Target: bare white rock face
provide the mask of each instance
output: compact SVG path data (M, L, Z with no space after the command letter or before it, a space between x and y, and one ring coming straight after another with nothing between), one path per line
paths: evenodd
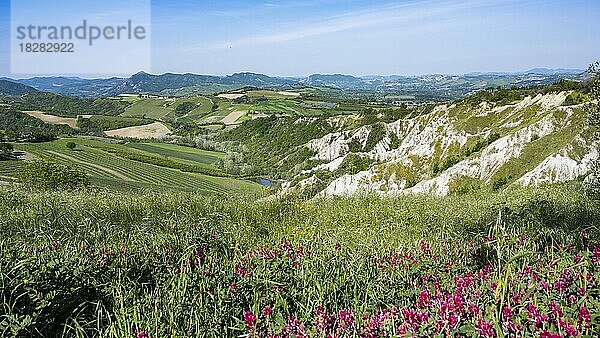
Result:
M499 106L485 102L474 108L470 113L473 117L484 118L505 115L495 129L485 126L472 134L456 127L461 119L451 112L456 106L437 105L430 114L408 118L385 124L386 136L371 149L359 154L380 163L367 170L335 178L319 195L341 196L370 192L384 195L421 194L448 195L452 181L461 177L471 177L487 184L503 165L521 156L525 148L531 143L539 139L574 127L573 107L561 107L570 92L561 92L525 98L516 104ZM578 134L564 148L558 149L513 183L524 185L534 185L572 180L588 173L593 162L598 156L598 144L590 142ZM386 177L379 174L387 167L395 165L414 165L413 158L426 159L424 166L430 166L432 157L441 150L442 156L446 155L451 146L462 147L472 138L485 138L502 128L504 136L496 140L478 152L460 161L433 177L429 174L431 168L414 168L421 173L421 179L410 188L403 179L398 179L394 173ZM310 141L306 146L317 154L312 159L329 161L307 171L322 170L335 171L350 151L348 146L353 140L364 146L369 136L370 126L364 126L355 130L328 134L321 138ZM570 156L574 146L585 150L585 154L576 159ZM392 134L398 141L397 149L392 149ZM528 108L531 115L527 121L524 113ZM304 186L315 179L311 178L300 183Z

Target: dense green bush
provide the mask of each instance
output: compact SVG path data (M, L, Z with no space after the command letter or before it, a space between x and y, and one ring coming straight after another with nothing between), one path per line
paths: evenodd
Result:
M302 146L311 140L321 137L336 130L325 118L319 117L312 118L300 117L281 117L272 116L264 118L244 121L239 127L220 134L215 140L220 142L235 143L242 145L244 150L244 157L250 165L258 168L261 174L276 178L285 177L287 171L306 160L305 156L295 156L294 154L300 150L303 155L307 153Z
M496 178L492 183L492 189L495 191L497 191L503 188L508 184L508 179L504 176L503 176Z
M565 106L577 105L589 102L589 97L586 95L576 91L574 91L567 96L563 104Z
M374 162L373 160L366 156L361 156L355 153L351 153L346 156L342 162L338 167L335 172L336 176L341 176L345 174L355 174L361 171L368 170Z
M356 153L364 151L362 150L364 149L362 144L358 138L352 138L348 144L348 148L351 153Z
M383 139L386 134L385 124L381 123L376 123L371 126L367 140L364 149L366 150L364 151L369 151L373 150L377 143L378 143Z
M473 105L477 105L482 102L492 102L497 103L502 105L509 104L522 99L523 98L523 94L519 89L515 88L508 89L506 88L489 88L479 92L464 99L463 100L468 103Z
M25 163L20 169L17 175L20 181L23 185L32 189L47 190L70 190L82 188L89 186L89 180L85 172L75 167L46 160L36 160Z
M12 154L14 149L11 143L0 142L0 158L6 157L10 157Z

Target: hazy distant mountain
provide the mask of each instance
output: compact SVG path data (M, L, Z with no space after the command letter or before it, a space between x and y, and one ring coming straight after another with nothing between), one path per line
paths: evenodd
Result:
M124 79L115 77L111 78L86 79L75 77L33 77L35 78L23 79L10 79L10 81L15 82L29 86L41 91L81 97L96 97L103 96L109 91L117 85L121 83Z
M200 87L204 86L208 87L221 85L230 88L251 86L260 87L271 87L294 83L288 80L270 77L262 74L248 73L238 73L227 76L222 76L200 75L188 73L184 74L177 74L169 73L158 75L154 75L143 72L139 72L114 87L109 93L112 95L127 93L144 93L167 94L177 94L178 90L190 87Z
M19 96L31 93L37 92L37 90L31 87L21 84L6 80L0 79L0 95L7 96Z
M527 73L545 75L553 75L566 74L577 75L581 74L585 72L585 70L577 69L563 69L561 68L557 69L539 68L535 68L524 72Z
M403 76L399 75L381 76L376 75L360 77L341 74L314 74L304 78L282 78L247 72L224 76L202 75L188 73L184 74L167 73L159 75L155 75L142 72L137 73L128 78L87 79L68 77L37 77L28 79L10 80L33 87L38 90L82 97L97 97L110 96L127 93L146 93L175 96L216 93L246 87L270 88L274 89L292 86L302 86L325 87L349 91L377 92L397 94L408 94L437 101L451 99L489 87L499 87L545 85L564 79L580 80L586 77L584 71L575 69L557 69L535 68L525 72L515 73L472 73L461 75L432 74L416 76Z

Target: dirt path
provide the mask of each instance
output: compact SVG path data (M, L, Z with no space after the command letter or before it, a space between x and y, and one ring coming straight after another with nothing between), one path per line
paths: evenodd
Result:
M49 151L49 153L51 153L64 159L77 163L91 166L121 179L128 181L134 181L134 180L114 170L95 164L79 160L70 156L53 151Z

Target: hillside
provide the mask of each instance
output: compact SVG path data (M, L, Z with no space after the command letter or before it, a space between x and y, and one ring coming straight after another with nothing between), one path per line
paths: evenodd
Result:
M19 96L23 95L37 92L37 90L31 87L18 83L0 79L0 96Z
M232 178L216 169L216 163L226 156L222 153L204 151L192 148L165 144L141 143L115 144L101 139L68 138L45 143L20 143L15 145L16 151L26 153L31 157L50 159L57 162L76 166L85 172L95 186L109 188L120 191L134 191L148 189L155 191L171 190L196 192L207 195L235 193L259 193L260 186L249 181ZM0 181L4 175L9 178L19 175L18 167L23 165L24 161L0 161ZM75 142L77 149L71 150L65 146L69 142Z
M586 174L598 155L598 143L592 140L594 129L588 126L582 104L573 104L571 91L530 95L509 103L463 100L435 106L431 112L387 122L379 121L353 129L338 129L307 142L302 146L313 154L310 160L317 164L284 184L284 191L316 189L325 195L348 195L370 192L386 195L417 193L444 195L469 189L491 188L496 189L511 185L536 185L574 180ZM356 117L349 116L341 119L347 123ZM344 122L330 119L329 124Z

